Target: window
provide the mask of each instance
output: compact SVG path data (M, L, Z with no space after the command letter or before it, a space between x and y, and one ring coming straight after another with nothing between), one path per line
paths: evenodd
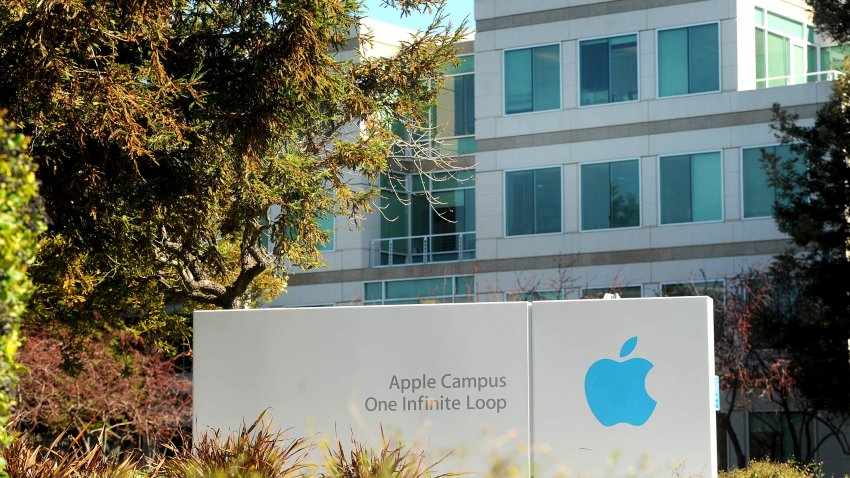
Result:
M335 216L331 214L322 217L317 220L320 229L328 234L328 241L323 244L318 244L317 249L322 252L326 252L333 251L335 247Z
M563 298L561 292L557 290L542 290L538 291L526 291L505 293L505 301L525 301L530 302L548 300L559 300Z
M504 51L504 62L505 114L512 114L556 109L560 108L560 48L558 44L552 45Z
M428 124L407 125L400 121L393 121L390 127L392 132L407 144L394 147L393 155L400 158L409 159L418 152L409 143L417 143L422 147L432 147L444 156L460 156L474 154L475 150L474 75L474 55L459 56L457 66L447 62L443 86L437 91L435 104L423 112Z
M659 97L673 96L716 91L720 90L719 25L715 23L658 31L658 85Z
M774 203L778 200L776 188L770 185L762 161L763 154L768 154L776 156L782 159L794 159L799 173L804 167L804 162L801 154L794 151L792 145L779 145L759 148L747 148L742 150L743 213L744 218L767 217L772 215Z
M829 81L837 79L834 70L843 70L843 60L850 51L848 45L818 46L814 27L799 21L785 17L759 7L755 7L755 48L756 88L763 88L819 81Z
M443 154L450 155L466 155L475 153L474 78L474 55L459 56L460 63L456 66L448 65L446 73L445 84L438 94L436 107L431 109L431 123L436 129L435 135Z
M621 287L613 286L609 287L587 288L583 289L581 297L583 299L602 299L606 293L615 293L619 294L621 298L638 298L642 297L642 286L637 285L635 286L627 286Z
M372 267L383 266L468 260L475 258L475 205L474 170L460 170L458 171L407 175L396 173L381 176L381 238L373 241L371 245Z
M720 152L703 153L661 157L659 161L660 167L660 194L661 224L671 224L722 220L722 165Z
M808 42L807 27L802 22L796 21L756 7L755 50L756 72L756 87L761 88L805 83L807 79L807 72L817 71L815 47ZM813 39L813 30L808 29Z
M779 412L748 412L750 460L759 460L785 461L795 458L794 443L795 438L800 441L800 450L810 449L812 445L809 438L812 436L811 421L806 419L806 415L801 412L787 412L787 415Z
M721 280L716 281L705 281L681 283L662 284L662 296L667 297L698 296L707 296L712 298L717 301L723 301L725 298L725 283Z
M820 80L832 80L836 79L832 71L844 71L844 61L850 54L850 45L839 45L835 46L820 47L820 60L819 71L828 72L820 76Z
M364 283L364 296L363 305L393 304L457 303L462 302L473 302L475 293L474 282L474 276L452 276L448 277L370 282Z
M639 160L586 164L581 165L581 218L582 230L591 230L628 227L638 227L640 223L640 187Z
M505 172L506 230L506 236L550 233L561 232L561 167L555 167L539 169L514 171Z
M638 100L638 63L637 34L616 37L581 41L579 45L580 63L580 105L584 106Z

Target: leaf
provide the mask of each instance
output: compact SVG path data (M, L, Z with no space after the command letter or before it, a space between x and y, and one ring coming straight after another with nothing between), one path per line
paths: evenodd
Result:
M623 358L633 352L637 344L638 337L635 336L625 341L620 351L620 357Z

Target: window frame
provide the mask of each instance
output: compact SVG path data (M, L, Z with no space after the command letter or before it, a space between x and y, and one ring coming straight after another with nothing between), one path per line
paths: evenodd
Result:
M658 154L656 157L656 188L657 206L656 210L658 227L669 227L684 226L696 224L702 224L721 223L726 221L725 207L726 203L725 198L725 180L724 153L723 149L714 149L710 150L694 151L675 153ZM720 197L720 219L715 220L666 223L662 223L662 198L661 161L662 157L680 156L702 154L708 153L719 153L720 159Z
M436 142L448 140L448 141L457 140L465 138L475 138L475 133L464 135L442 136L437 135L438 125L434 120L429 117L429 125L432 124L435 134L428 141ZM452 78L462 76L472 76L474 83L475 71L475 67L473 64L473 69L471 72L459 73L445 74L444 78ZM473 53L469 53L465 54L459 54L455 56L459 59L466 57L472 57L474 60L475 54ZM462 157L475 156L475 151L470 153L458 154L454 157L458 158ZM473 112L474 110L475 97L473 95ZM477 118L473 118L473 130L474 128L474 123ZM429 116L431 115L429 107Z
M765 55L764 62L765 78L758 78L758 65L755 59L753 63L756 68L756 72L753 78L755 83L755 89L766 89L775 87L805 84L809 82L809 77L812 73L808 72L808 47L815 47L816 63L817 67L816 78L821 71L820 60L820 46L815 43L809 43L807 33L814 27L806 21L800 21L755 3L753 8L762 10L763 19L761 23L754 19L754 34L761 28L764 40ZM790 70L784 85L771 85L770 81L778 81L776 77L769 77L771 63L768 47L769 34L781 37L789 42L789 54L787 58ZM791 22L798 23L802 26L802 38L790 36L785 32L769 26L769 19L771 15ZM804 53L803 64L803 72L794 72L796 54L794 52L794 47L800 47ZM798 83L796 79L801 77L803 81ZM758 48L754 42L754 51ZM758 85L763 82L763 86Z
M582 298L586 295L588 290L611 289L611 287L603 286L596 287L590 286L592 287L582 287L580 290L580 298ZM643 284L625 284L618 287L619 289L632 287L636 287L640 289L640 298L646 297L644 293L645 289ZM583 300L589 300L587 299L580 299Z
M577 104L579 109L586 108L591 108L614 105L637 103L641 101L641 52L640 31L635 31L612 35L597 36L579 39L576 42L577 86L576 84ZM587 41L616 38L631 35L635 35L636 39L637 57L636 67L637 83L637 99L617 102L611 102L589 105L581 105L581 43Z
M671 27L655 28L655 84L656 99L666 99L686 97L719 93L723 91L722 75L723 71L722 38L722 22L718 20L714 21L688 24ZM717 44L718 52L718 89L716 90L676 95L670 95L662 96L660 93L660 56L658 53L660 45L659 36L659 32L702 26L712 24L717 25L718 33L718 40Z
M564 300L566 295L563 289L558 290L556 289L547 289L543 290L531 291L509 292L503 292L503 302L532 302L545 301ZM542 294L547 293L557 293L558 297L554 299L526 300L525 301L509 299L509 296L513 295L530 294L534 293L538 293Z
M579 233L609 232L614 231L639 229L643 227L643 208L642 165L640 156L633 158L609 160L593 161L578 163L578 176L579 180L578 197L579 229ZM586 164L595 164L612 163L630 161L638 161L638 186L639 190L638 207L638 226L614 227L594 229L583 229L583 223L582 195L583 189L583 183L582 166Z
M668 296L664 295L664 286L679 285L685 284L692 285L704 283L721 283L723 292L722 303L725 303L728 295L727 282L726 278L713 279L704 278L699 280L673 281L660 282L658 292L660 297L709 297L713 299L713 297L709 296L690 295L688 296Z
M416 277L409 277L389 280L383 279L361 282L361 289L362 293L360 306L406 305L419 305L417 304L401 304L397 302L412 299L431 299L452 298L452 302L446 303L465 303L474 302L477 295L476 286L476 279L474 274L463 274L459 275L451 275ZM391 299L388 305L386 283L438 279L451 281L451 290L455 292L458 278L471 278L473 287L472 293L459 295L453 293L448 295L413 297L401 299ZM366 300L366 284L379 283L381 284L382 293L380 301ZM467 302L454 302L455 297L464 297L473 299Z
M475 190L477 180L475 168L460 168L446 172L453 174L460 172L470 171L473 174L468 178L464 179L463 185L455 188L441 189L434 189L432 184L436 182L426 175L427 186L421 183L423 189L419 190L414 188L415 180L413 176L420 173L395 173L404 175L404 181L403 190L399 191L394 191L390 188L381 186L379 182L377 188L381 194L387 193L391 195L402 193L407 201L411 201L411 196L415 194L424 194L429 195L446 191L460 191ZM406 221L406 235L401 237L415 237L412 233L413 229L413 222L409 214L409 210L412 206L412 202L408 204L402 204L408 211L408 215ZM433 218L429 217L428 230L433 232ZM378 239L396 239L396 237L382 237L379 230ZM381 221L387 220L382 213ZM435 174L443 171L438 171L430 174ZM429 236L434 234L429 232ZM473 231L464 231L467 232L475 232Z
M532 114L536 114L563 110L564 95L563 89L564 75L562 70L564 66L562 42L554 42L535 44L519 47L506 48L502 50L501 59L502 117L513 117ZM559 100L557 108L534 111L536 110L514 113L507 113L506 74L506 52L513 51L539 48L554 45L558 47L558 92Z
M503 239L508 239L534 237L564 235L564 216L565 212L564 203L564 168L562 164L550 166L532 167L508 169L502 170L502 186L503 200L502 204L503 208L502 212L503 222ZM537 233L509 235L508 230L507 205L508 201L507 186L507 175L514 172L529 171L544 169L552 169L557 167L559 171L560 192L559 190L559 205L560 209L559 218L559 230L555 232Z
M338 230L337 224L336 215L332 213L329 213L330 219L332 226L331 230L322 230L328 234L331 247L327 249L322 249L323 246L317 244L317 249L321 254L336 252L337 237L336 234Z
M759 149L782 146L787 145L782 143L771 143L769 144L765 144L753 146L742 146L739 150L739 162L738 166L740 172L739 176L740 198L740 216L742 221L755 221L769 219L774 219L773 213L766 216L750 216L748 218L745 214L744 173L744 149ZM788 143L787 146L791 147L802 144L800 143ZM805 157L800 158L805 162Z

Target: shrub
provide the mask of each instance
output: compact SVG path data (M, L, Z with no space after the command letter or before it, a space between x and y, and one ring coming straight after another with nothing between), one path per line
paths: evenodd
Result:
M22 478L133 478L139 476L139 463L132 458L119 456L107 457L100 446L87 451L80 448L75 448L70 451L60 452L50 447L32 446L24 439L19 438L3 450L2 454L7 463L5 471L9 477Z
M326 461L326 472L320 473L321 478L435 478L458 476L458 473L449 473L437 474L434 469L443 459L437 461L431 464L426 464L426 457L424 452L415 452L401 445L392 447L387 439L382 435L382 447L376 452L364 446L352 437L352 448L347 454L339 441L335 447L329 450L329 455Z
M819 478L822 476L816 464L804 465L791 462L781 463L766 461L760 461L752 460L748 468L725 472L720 473L719 478Z
M98 443L108 454L121 449L138 450L151 454L157 444L174 440L190 422L190 401L191 385L188 379L179 375L173 362L154 352L137 337L125 332L89 338L76 345L79 349L74 354L80 361L69 364L63 359L69 345L61 329L54 328L51 334L44 330L25 330L27 340L19 355L20 362L31 371L22 377L18 386L19 402L14 418L17 430L25 434L31 441L46 445L62 434L81 434L78 444L91 448Z
M14 359L20 343L19 336L19 326L24 307L34 288L27 275L28 269L35 257L38 234L45 228L35 175L35 166L25 153L29 140L13 130L15 126L4 122L0 111L0 445L7 444L12 439L5 429L14 402L12 398L17 375L22 370Z
M249 427L243 424L239 431L229 435L223 441L219 430L205 433L194 446L168 447L173 456L162 459L161 465L157 467L164 478L291 478L302 477L301 472L305 468L304 460L312 448L305 438L288 439L284 431L273 433L268 425L261 425L265 412Z

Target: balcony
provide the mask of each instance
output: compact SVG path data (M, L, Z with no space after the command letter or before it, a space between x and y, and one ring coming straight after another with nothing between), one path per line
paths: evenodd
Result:
M372 268L420 264L467 261L475 259L475 232L466 232L402 237L372 240L370 246L370 260Z
M799 84L811 83L823 81L834 81L846 74L837 70L826 70L795 75L788 75L764 78L758 78L756 82L757 89L761 89L766 88Z

